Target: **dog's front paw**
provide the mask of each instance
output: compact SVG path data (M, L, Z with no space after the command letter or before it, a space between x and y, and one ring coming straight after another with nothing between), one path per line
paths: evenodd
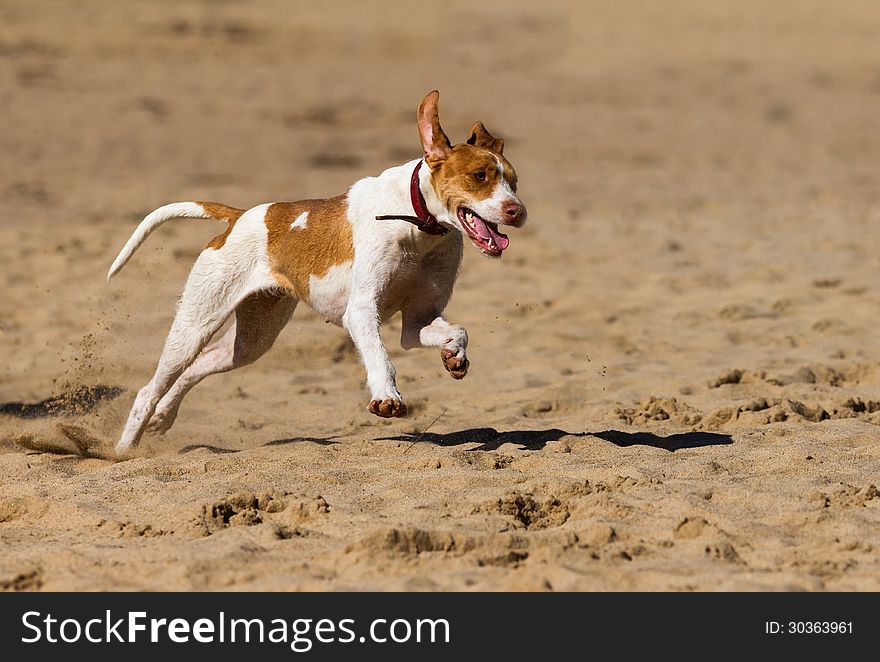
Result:
M457 356L456 352L449 350L441 350L441 357L445 368L451 375L455 379L461 379L465 377L469 368L469 361L466 356L462 355L461 357Z
M407 413L407 408L404 402L400 400L391 398L386 398L382 400L372 400L368 407L369 412L373 414L384 418L397 417L404 417Z

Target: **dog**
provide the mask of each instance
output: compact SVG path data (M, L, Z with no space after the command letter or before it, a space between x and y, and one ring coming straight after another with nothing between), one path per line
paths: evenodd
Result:
M166 222L179 219L202 219L227 222L227 228L200 253L188 277L154 376L137 394L115 451L121 455L135 447L146 430L161 433L171 429L184 396L205 377L248 365L266 353L301 301L349 333L365 366L370 399L367 411L381 417L403 417L408 411L396 384L396 373L380 336L380 325L398 312L402 312L402 347L440 347L443 366L456 379L464 378L469 369L467 331L443 318L462 261L464 236L485 256L499 259L510 243L498 226L523 226L528 212L517 194L517 173L503 154L504 140L493 137L480 121L473 125L465 142L453 146L440 126L438 111L439 93L434 89L419 103L417 122L423 157L358 181L339 197L264 204L244 210L213 202L171 203L150 213L139 225L109 269L108 280L120 271L151 232ZM207 344L231 315L235 321L219 341Z

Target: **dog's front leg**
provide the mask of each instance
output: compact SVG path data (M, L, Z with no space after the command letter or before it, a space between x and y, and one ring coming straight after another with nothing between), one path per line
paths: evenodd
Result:
M441 358L446 369L454 379L461 379L466 376L469 368L469 361L467 357L468 334L464 327L450 323L440 315L432 315L424 316L405 311L403 317L403 326L401 336L401 344L405 350L417 347L441 347Z
M371 394L371 401L367 410L380 417L404 417L408 411L396 386L396 372L381 339L379 314L375 300L362 297L350 301L343 317L343 325L349 333L360 354L366 370L368 387Z

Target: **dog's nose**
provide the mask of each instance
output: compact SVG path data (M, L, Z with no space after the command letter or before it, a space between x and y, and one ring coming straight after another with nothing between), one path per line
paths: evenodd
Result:
M511 223L515 223L521 220L525 214L525 209L523 205L515 202L508 202L502 207L502 212L506 220Z

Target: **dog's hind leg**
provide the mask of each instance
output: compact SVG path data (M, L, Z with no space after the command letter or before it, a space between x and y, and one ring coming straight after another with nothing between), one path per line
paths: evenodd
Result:
M235 321L222 338L202 350L195 361L186 369L160 401L147 427L150 432L163 433L172 427L183 399L192 388L209 375L226 372L251 364L263 355L272 346L278 335L292 316L298 300L281 291L269 290L254 293L245 298L235 309Z
M241 220L224 247L218 250L209 247L200 254L189 276L155 373L150 381L138 393L121 436L116 446L117 454L123 454L138 443L159 402L183 373L196 359L202 350L238 305L248 296L258 291L278 287L268 270L260 243L264 241L265 231L260 232L262 215L256 213L250 223L245 223L246 214Z

